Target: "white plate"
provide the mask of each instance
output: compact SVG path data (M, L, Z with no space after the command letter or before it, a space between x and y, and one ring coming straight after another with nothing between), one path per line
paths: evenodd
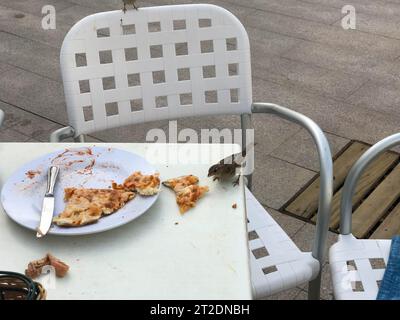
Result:
M36 230L40 222L41 208L46 186L48 168L52 165L60 166L60 171L55 189L55 208L54 215L59 214L65 208L64 195L64 188L69 187L102 188L110 188L112 180L119 183L135 171L140 171L144 174L152 174L157 171L142 157L132 153L112 148L93 147L89 148L71 148L48 154L37 159L21 167L10 177L2 188L1 201L3 208L12 220L29 229ZM49 229L49 234L62 235L77 235L90 234L105 231L126 224L146 212L157 200L158 195L144 197L136 194L136 197L115 213L101 218L98 222L80 227L73 227L65 228L54 225Z

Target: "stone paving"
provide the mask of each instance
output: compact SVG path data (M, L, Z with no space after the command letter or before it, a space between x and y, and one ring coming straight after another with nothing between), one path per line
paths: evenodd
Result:
M296 110L314 119L324 130L331 144L333 155L353 139L373 143L399 130L400 46L400 0L352 0L357 16L356 30L345 30L341 27L342 7L348 3L344 0L209 0L200 2L217 4L233 12L243 23L250 37L252 56L254 101L274 102ZM0 0L0 108L6 112L6 120L0 132L0 141L47 141L51 132L67 124L64 98L59 65L59 51L65 34L75 22L92 13L121 8L121 0ZM309 136L300 127L271 116L257 115L252 118L256 134L256 175L254 180L256 196L302 249L310 249L314 226L277 212L318 170L315 151ZM168 122L163 121L97 132L89 137L89 141L144 142L147 130L155 127L167 130ZM240 123L237 117L222 116L178 120L178 128L238 128ZM49 31L41 28L41 8L47 4L54 5L57 13L57 29ZM305 299L307 288L303 286L272 297L276 299ZM145 6L199 2L187 0L138 0L140 6ZM332 299L328 267L324 266L322 299ZM330 243L334 242L335 235L330 234Z

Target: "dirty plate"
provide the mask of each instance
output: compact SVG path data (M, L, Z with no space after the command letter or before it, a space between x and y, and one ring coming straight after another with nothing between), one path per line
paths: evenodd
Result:
M30 162L19 169L9 178L2 189L1 196L1 203L9 217L17 223L35 231L39 224L42 203L46 187L47 171L52 164L60 167L60 171L55 189L55 208L54 215L61 213L65 207L64 196L64 189L68 187L101 188L110 188L112 181L122 184L123 180L135 171L140 171L144 174L153 174L157 171L142 157L133 153L113 148L93 147L89 148L71 148L48 154ZM103 217L96 223L79 227L64 228L53 225L50 229L49 234L60 235L79 235L96 233L112 229L130 222L144 213L157 201L158 195L147 197L137 195L134 199L127 203L123 208L108 216Z

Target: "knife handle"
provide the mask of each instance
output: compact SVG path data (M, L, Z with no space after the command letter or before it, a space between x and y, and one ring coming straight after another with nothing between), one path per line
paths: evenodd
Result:
M57 178L59 171L59 167L55 166L51 166L49 169L48 173L47 186L46 191L46 195L54 195L54 189Z

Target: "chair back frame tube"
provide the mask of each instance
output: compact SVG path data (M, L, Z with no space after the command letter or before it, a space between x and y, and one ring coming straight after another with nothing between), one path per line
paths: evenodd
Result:
M358 182L367 166L375 160L381 154L395 146L400 144L400 132L387 137L372 146L360 157L350 170L343 187L341 202L340 234L345 235L351 234L352 228L352 199Z
M0 108L0 128L2 124L5 116L4 115L3 109L2 111Z
M251 121L251 114L242 114L241 116L241 120L242 140L242 148L245 148L249 142L246 134L248 129L252 128ZM246 176L247 182L247 186L250 191L252 190L252 174Z
M321 270L323 265L326 248L325 248L331 212L331 207L333 191L333 163L329 144L324 134L318 125L311 119L297 112L275 104L265 103L253 103L252 108L252 113L266 113L273 114L302 126L310 133L316 145L319 157L320 171L320 185L318 211L315 236L313 244L312 256L319 261L320 267L318 277L309 283L308 299L319 299L320 293Z

